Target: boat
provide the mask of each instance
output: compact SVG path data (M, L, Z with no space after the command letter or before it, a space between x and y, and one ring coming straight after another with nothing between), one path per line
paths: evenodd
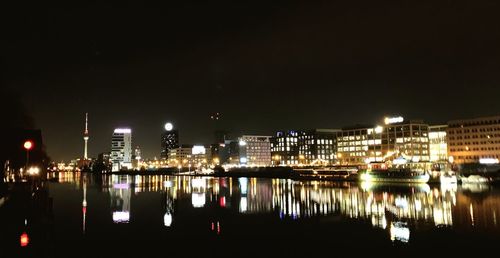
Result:
M471 174L465 175L463 174L459 176L459 180L460 180L462 184L487 184L500 183L500 174L498 173L480 173L476 174Z
M430 180L430 175L423 171L412 170L408 168L392 168L388 169L379 169L368 171L360 175L360 180L368 182L376 182L399 183L426 183Z
M319 179L339 181L354 181L358 180L358 170L353 168L311 168L307 169L295 169L294 171L296 179Z

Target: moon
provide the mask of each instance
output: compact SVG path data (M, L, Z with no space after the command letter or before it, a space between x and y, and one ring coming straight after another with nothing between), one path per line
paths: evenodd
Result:
M173 128L173 124L169 122L167 122L164 127L166 131L171 131Z

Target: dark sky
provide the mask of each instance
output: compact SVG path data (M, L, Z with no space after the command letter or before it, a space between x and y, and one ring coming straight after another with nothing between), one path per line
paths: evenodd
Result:
M50 4L46 1L4 1L0 7L0 56L2 64L2 87L18 89L37 126L42 129L49 155L56 160L66 160L82 155L84 112L90 112L90 155L94 156L103 151L108 151L113 128L123 126L132 127L134 145L141 145L145 157L159 156L160 136L164 122L171 120L180 131L181 141L185 143L210 143L212 138L210 113L219 111L223 114L222 126L238 134L272 134L274 130L288 128L335 128L358 123L375 123L385 115L400 114L408 118L419 118L431 123L442 123L451 119L500 114L500 10L498 1L426 1L384 0L314 1L211 1L165 1L166 6L153 6L144 1L64 1L62 5Z

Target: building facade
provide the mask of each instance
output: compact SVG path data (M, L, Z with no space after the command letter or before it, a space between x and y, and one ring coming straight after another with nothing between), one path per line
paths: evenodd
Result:
M448 125L436 125L434 126L429 126L429 144L430 162L448 162L448 151L447 136L446 132Z
M171 150L170 151L169 156L168 165L172 167L191 167L195 168L203 166L208 165L209 159L211 155L209 146L208 148L204 146L200 145L183 145L179 147Z
M487 117L472 119L449 121L447 130L448 152L451 161L458 164L471 163L498 163L498 159L500 158L500 116L495 116L493 117Z
M336 163L337 157L337 134L342 131L338 129L316 129L300 132L298 136L299 158L299 164L307 165L322 164L331 165Z
M112 136L111 153L112 171L118 171L122 169L128 169L132 168L132 135L131 129L127 128L116 128Z
M162 133L161 138L161 150L160 157L163 159L169 159L170 150L174 149L179 148L179 135L177 130L171 130L166 130Z
M401 157L410 162L430 162L429 143L429 126L421 121L411 121L405 122L402 117L396 118L385 118L385 126L360 126L342 129L342 132L338 134L337 138L338 152L337 156L340 164L353 165L358 165L376 162L383 162L393 160Z
M239 146L240 164L250 166L268 166L272 165L271 152L271 136L262 136L248 135L244 135L239 138Z
M300 132L291 130L292 131L277 131L276 136L271 138L271 151L272 161L273 165L290 165L292 166L299 165L299 152L298 137Z

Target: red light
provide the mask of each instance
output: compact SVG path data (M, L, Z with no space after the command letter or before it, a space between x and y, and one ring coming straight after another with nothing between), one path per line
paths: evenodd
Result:
M30 150L32 149L34 144L33 143L32 141L28 140L24 142L24 145L23 145L26 150Z
M225 197L220 197L219 202L220 207L226 207L226 204Z
M29 237L27 233L26 232L22 232L24 233L20 236L20 243L21 247L26 247L29 243Z

